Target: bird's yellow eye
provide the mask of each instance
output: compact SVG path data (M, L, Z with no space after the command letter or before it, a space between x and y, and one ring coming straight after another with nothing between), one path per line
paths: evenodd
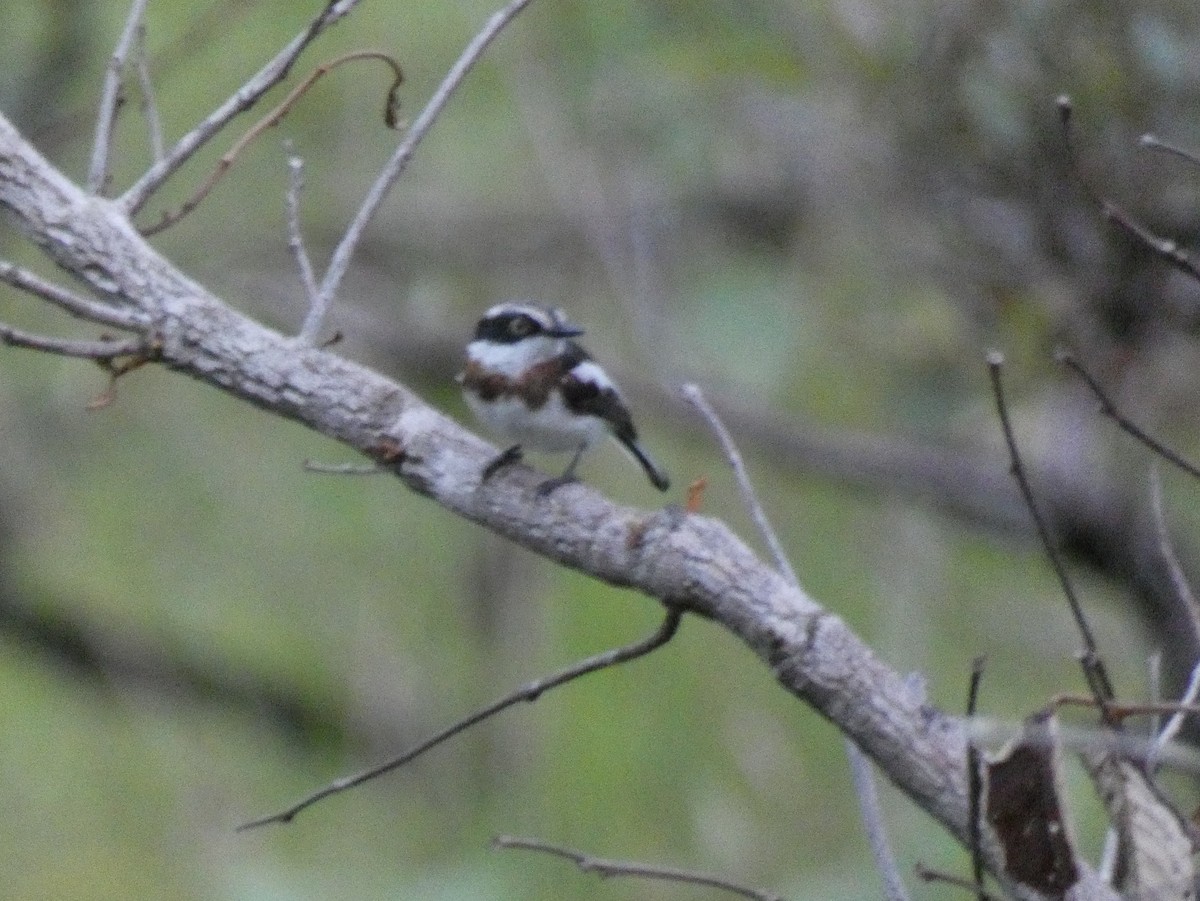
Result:
M508 327L510 334L516 337L523 337L529 334L533 331L533 324L526 316L520 316L511 320Z

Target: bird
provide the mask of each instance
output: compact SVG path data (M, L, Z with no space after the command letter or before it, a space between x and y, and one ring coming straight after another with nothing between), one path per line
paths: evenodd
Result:
M577 479L575 471L583 454L609 436L615 438L643 468L651 483L662 492L670 487L669 477L640 444L630 411L617 386L598 363L574 340L585 332L570 322L561 310L522 302L502 302L484 312L467 347L465 370L457 376L467 403L477 419L511 445L483 468L481 480L485 482L501 469L521 459L523 447L550 453L574 452L563 474L539 485L538 493L544 496Z

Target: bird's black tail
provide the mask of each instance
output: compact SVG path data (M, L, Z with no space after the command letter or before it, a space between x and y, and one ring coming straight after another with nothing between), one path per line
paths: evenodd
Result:
M621 443L643 468L652 484L659 490L665 492L670 487L670 479L664 470L645 452L636 439L630 439L620 438Z

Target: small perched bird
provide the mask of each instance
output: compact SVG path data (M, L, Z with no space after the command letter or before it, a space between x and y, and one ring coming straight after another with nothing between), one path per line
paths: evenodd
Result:
M541 485L538 493L546 494L575 479L575 469L584 452L611 435L640 463L654 486L664 492L669 486L669 477L640 446L630 413L614 382L574 339L584 331L568 322L563 312L523 303L504 303L491 307L480 320L468 346L465 371L458 376L466 401L478 419L506 440L516 442L484 468L483 481L504 466L520 459L523 446L546 452L574 452L564 474Z

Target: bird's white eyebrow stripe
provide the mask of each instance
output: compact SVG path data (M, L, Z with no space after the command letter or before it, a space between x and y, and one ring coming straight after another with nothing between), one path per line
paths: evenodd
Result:
M554 311L549 311L544 308L531 304L512 302L503 302L493 306L485 312L483 319L491 319L506 315L516 315L521 314L526 315L538 322L545 328L550 329L560 324Z

